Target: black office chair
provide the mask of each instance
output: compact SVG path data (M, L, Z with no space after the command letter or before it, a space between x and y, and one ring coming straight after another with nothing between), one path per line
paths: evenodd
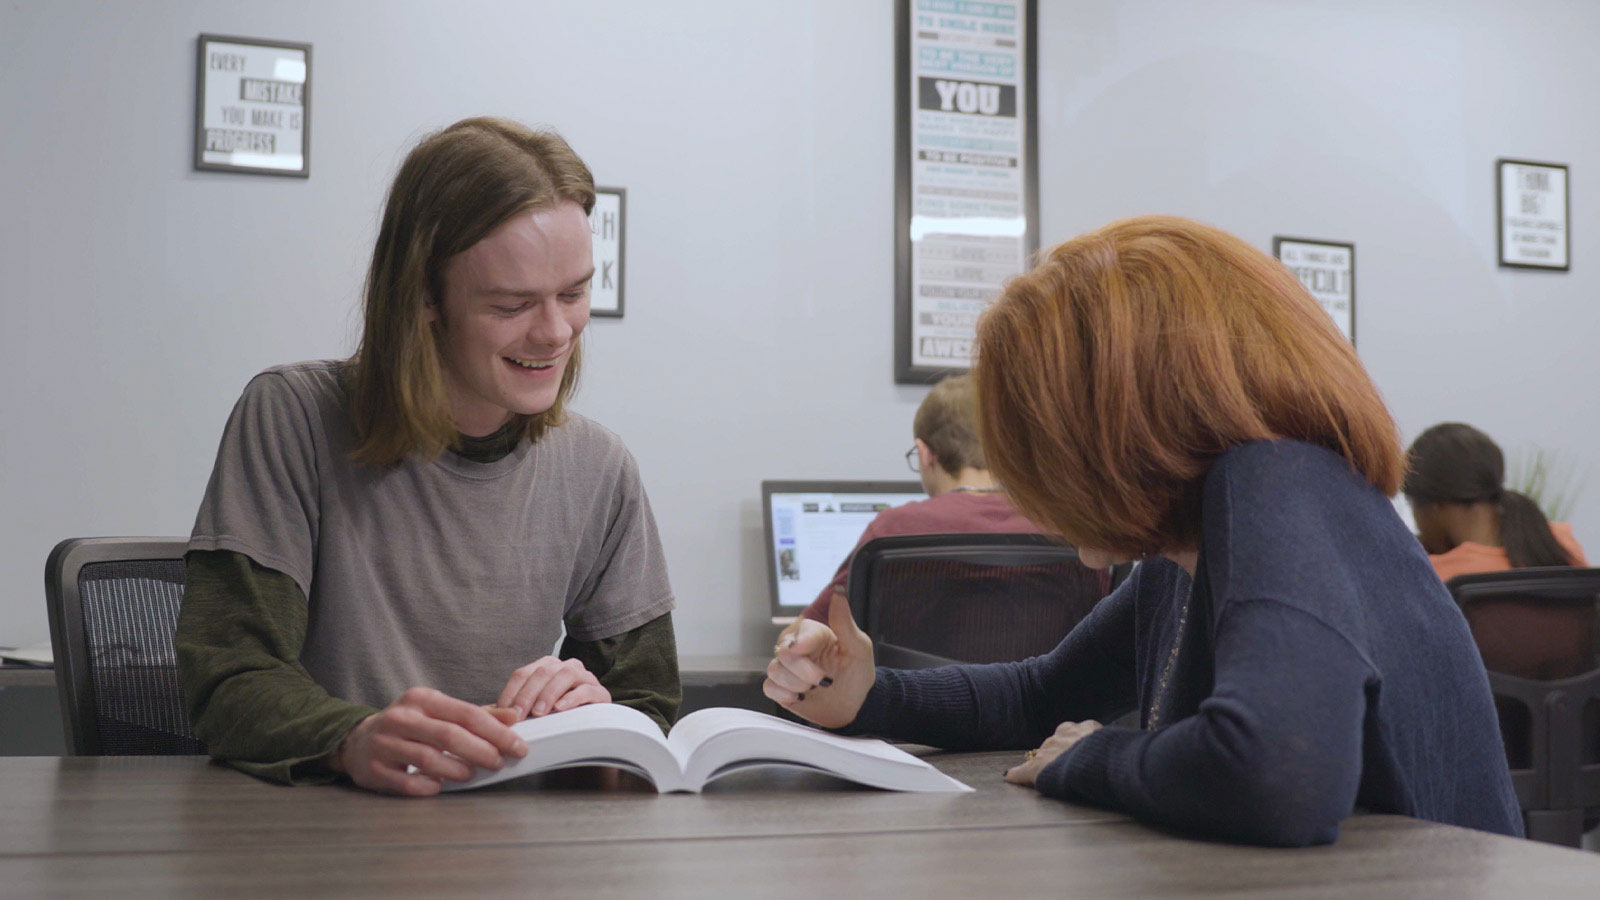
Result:
M49 555L45 570L46 593L56 676L67 743L74 755L173 755L206 753L204 745L194 736L187 719L172 641L184 586L184 538L86 538L61 541Z
M1511 773L1530 839L1579 847L1583 830L1594 825L1600 805L1600 669L1596 638L1600 623L1600 568L1548 567L1458 576L1447 584L1466 617L1489 674Z
M878 664L900 668L922 668L959 662L976 663L1019 660L1050 651L1126 573L1085 568L1073 548L1039 534L939 534L884 537L871 540L856 551L847 580L847 597L857 623L873 640Z

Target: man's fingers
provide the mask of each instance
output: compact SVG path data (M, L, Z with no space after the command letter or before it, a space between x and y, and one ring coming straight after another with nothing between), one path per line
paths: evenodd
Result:
M526 744L516 733L480 706L453 698L433 690L432 695L424 698L420 707L429 717L458 725L477 737L487 741L500 753L520 758L526 754ZM454 748L446 747L452 752L456 752Z
M579 684L554 703L552 711L560 711L588 704L609 702L611 698L609 692L597 683L585 683Z
M560 671L544 670L536 673L526 680L513 699L510 705L528 715L532 715L535 700L550 682L559 675Z
M407 772L405 764L395 764L374 760L362 786L390 793L411 796L430 796L439 793L442 782L421 774Z
M374 740L377 762L391 763L402 769L407 765L415 767L418 773L438 781L463 781L471 777L474 771L473 765L461 759L448 756L435 746L389 734L375 736Z
M386 746L397 740L413 742L449 752L470 765L497 770L503 765L503 754L489 741L452 722L423 716L397 720L384 734L373 737L375 742L382 740ZM407 755L406 763L419 764ZM496 722L497 727L505 727Z
M506 725L512 725L519 721L523 718L518 711L510 707L492 706L484 706L485 710L497 720Z
M521 669L513 672L507 683L498 696L495 706L502 708L510 708L514 706L514 700L530 677L530 673Z
M582 678L579 672L564 668L558 671L546 682L541 690L529 698L529 711L532 716L541 716L551 711L556 701L570 691Z

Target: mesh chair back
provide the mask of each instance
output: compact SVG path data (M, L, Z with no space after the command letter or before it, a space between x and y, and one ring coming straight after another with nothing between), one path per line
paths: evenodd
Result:
M876 644L883 663L912 667L950 662L980 663L1018 660L1050 651L1111 590L1111 574L1083 567L1074 550L1037 535L904 535L872 540L856 551L847 588L854 615Z
M1600 806L1600 672L1596 636L1600 623L1600 568L1549 567L1460 576L1447 583L1468 622L1489 673L1512 779L1524 812L1530 838L1577 846L1585 809Z
M160 539L83 539L63 541L51 555L46 574L52 634L64 722L75 755L164 755L205 753L205 746L194 737L187 720L172 642L184 583L183 538Z

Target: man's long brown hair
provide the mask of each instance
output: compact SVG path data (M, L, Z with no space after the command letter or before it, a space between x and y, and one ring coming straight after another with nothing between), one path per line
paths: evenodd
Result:
M1176 216L1146 216L1117 221L1049 250L1034 270L1011 281L977 327L977 375L981 434L990 468L1026 516L1076 544L1134 556L1192 544L1199 538L1200 486L1214 459L1237 444L1258 439L1297 439L1340 452L1366 480L1392 496L1400 485L1404 464L1393 420L1350 344L1294 276L1278 262L1235 236Z
M391 186L365 286L363 334L359 348L347 365L355 443L351 456L358 463L391 466L413 452L433 459L457 441L435 329L424 316L428 304L443 304L444 268L452 257L477 243L513 216L570 200L590 212L595 200L591 171L559 135L498 118L469 118L429 136L408 154ZM536 441L546 428L560 423L579 372L581 345L573 347L554 404L545 413L524 417L527 437Z

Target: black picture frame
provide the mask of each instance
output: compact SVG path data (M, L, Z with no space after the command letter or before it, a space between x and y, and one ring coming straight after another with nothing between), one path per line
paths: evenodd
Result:
M590 317L612 318L623 319L625 307L626 245L627 195L625 187L597 186L595 188L598 209L598 196L608 195L617 197L617 254L615 278L617 302L614 309L606 308L596 309L591 300ZM602 261L597 259L595 279L599 280L608 276L603 270ZM591 224L593 228L594 222L591 214ZM594 292L591 287L591 298Z
M1349 322L1348 335L1352 345L1356 345L1358 319L1357 292L1356 248L1353 242L1291 236L1274 236L1272 244L1273 256L1282 264L1281 247L1285 243L1307 244L1342 249L1348 252L1350 280L1349 289Z
M897 0L895 7L895 208L894 213L895 247L894 379L896 384L932 384L949 375L967 372L969 367L941 367L913 365L912 242L910 232L912 217L911 179L912 121L916 108L911 101L912 67L910 30L913 0ZM1022 68L1024 130L1023 135L1023 207L1026 220L1025 259L1031 261L1038 252L1039 242L1037 18L1036 0L1021 0L1024 41Z
M1571 236L1571 188L1570 167L1565 164L1510 158L1497 158L1495 162L1495 194L1497 262L1499 267L1539 271L1570 272L1572 247ZM1563 173L1563 187L1564 203L1562 228L1565 257L1562 264L1556 265L1507 260L1505 236L1507 228L1504 205L1504 177L1507 165L1512 165L1559 170Z
M306 43L203 33L196 40L195 116L192 155L192 167L198 171L221 172L309 178L311 161L312 44ZM305 76L301 93L300 113L302 117L300 132L302 142L301 165L298 169L240 165L205 160L206 144L206 79L207 45L225 43L295 51L304 54Z

